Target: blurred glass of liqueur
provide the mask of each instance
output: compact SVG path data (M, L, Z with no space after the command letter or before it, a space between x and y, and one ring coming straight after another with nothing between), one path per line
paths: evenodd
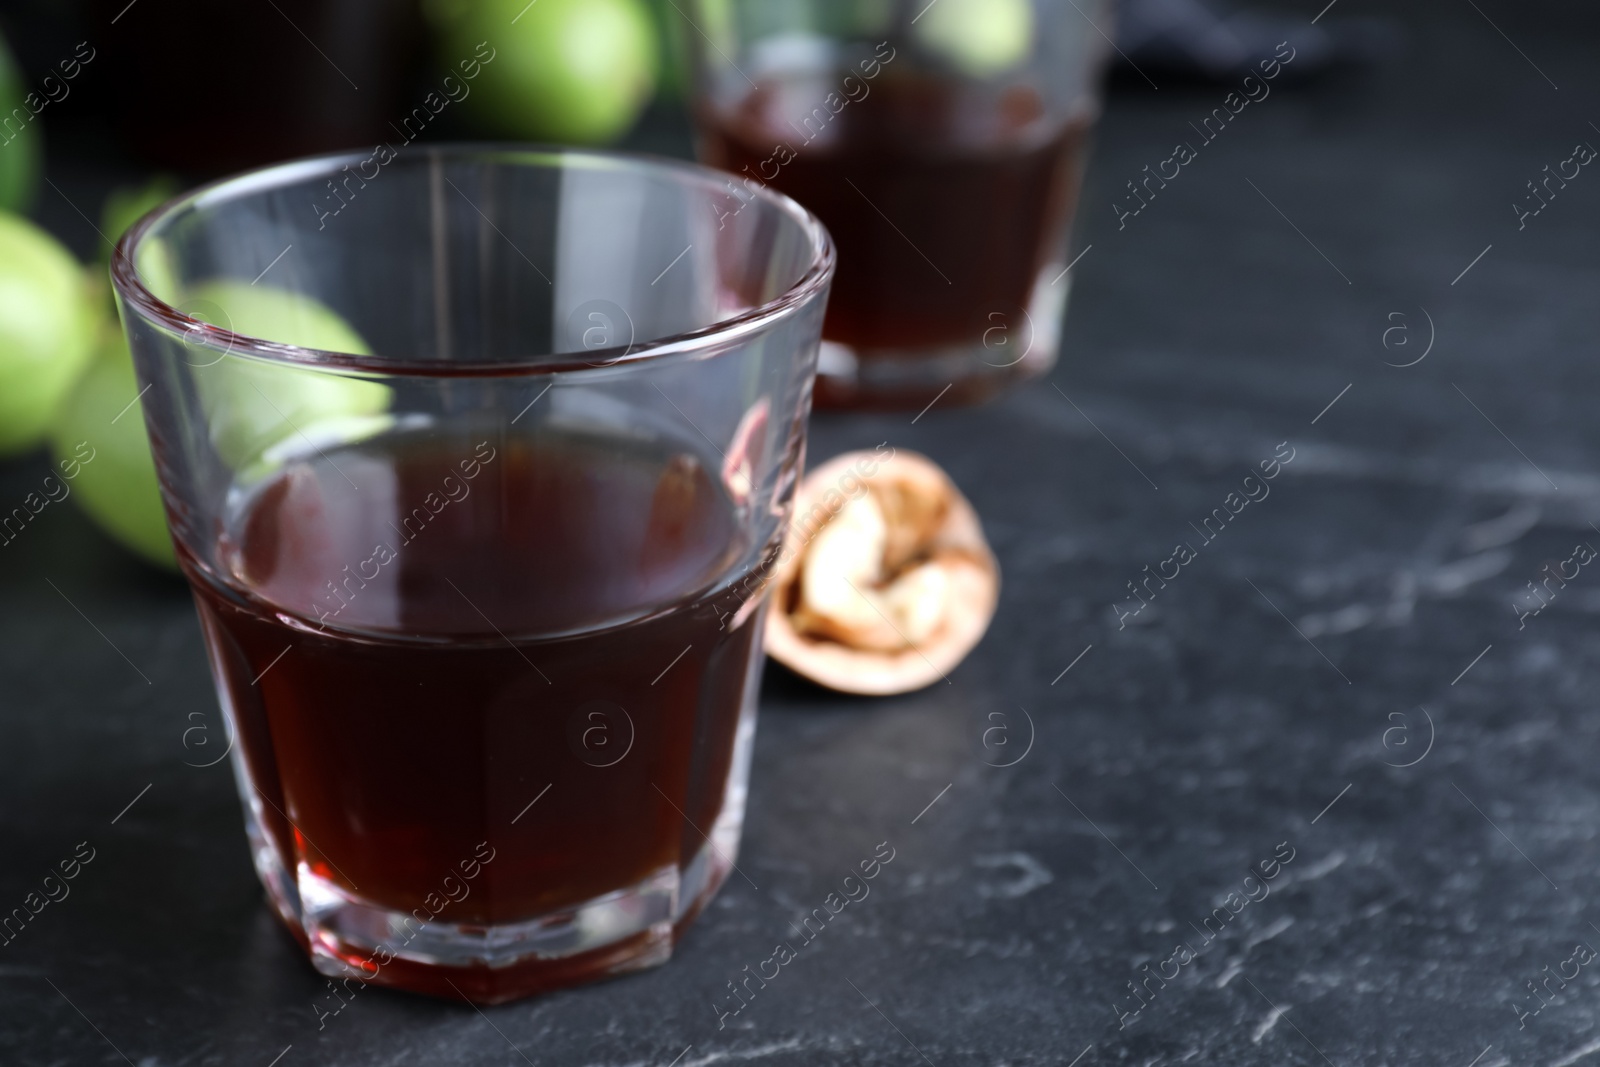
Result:
M323 973L491 1003L662 962L683 930L732 871L742 823L761 656L761 568L780 543L797 474L833 255L825 230L794 202L768 191L748 198L736 219L721 218L723 177L701 167L594 154L451 148L386 155L375 178L345 185L366 154L294 162L209 186L146 217L120 243L112 272L138 370L172 536L196 599L233 751L256 868L277 911ZM323 209L330 181L347 190L337 216Z
M946 402L983 400L1010 382L1042 374L1053 363L1069 281L1067 236L1075 207L1089 132L1098 111L1097 86L1111 30L1109 4L1099 0L845 0L700 0L684 9L697 25L685 34L696 61L694 113L701 159L751 182L773 186L800 201L824 221L839 246L838 277L828 309L817 389L818 406L922 406L944 392Z

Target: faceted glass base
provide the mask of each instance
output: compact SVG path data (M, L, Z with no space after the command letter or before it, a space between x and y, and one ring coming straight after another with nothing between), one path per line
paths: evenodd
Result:
M301 864L294 877L282 867L275 850L262 838L253 817L247 819L256 865L274 908L322 974L440 996L492 1004L662 964L670 957L675 940L721 886L733 865L741 821L726 812L686 870L666 866L641 883L567 909L520 922L487 926L426 921L364 901Z
M237 746L232 753L254 864L274 909L321 974L492 1005L657 965L669 960L674 944L725 881L736 860L745 809L762 661L757 657L749 671L720 813L711 827L683 828L702 842L687 864L663 866L640 882L560 910L511 923L490 925L451 923L432 916L389 909L362 898L321 875L301 859L291 872L263 828L261 801Z

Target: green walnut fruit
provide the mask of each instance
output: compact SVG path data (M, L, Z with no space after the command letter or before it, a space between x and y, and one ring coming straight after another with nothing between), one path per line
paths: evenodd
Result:
M388 410L392 391L381 383L230 354L220 349L191 343L183 356L192 367L202 406L210 422L213 443L224 460L237 470L260 458L270 447L286 439L319 442L319 428L329 421L376 415ZM353 354L370 354L369 348L357 332L335 312L313 298L283 290L232 281L213 281L190 287L179 306L186 314L245 336L304 347Z
M481 41L493 48L463 105L486 126L505 135L535 140L600 145L625 134L651 99L658 78L660 54L655 22L643 0L477 0L446 35L444 59L450 63L474 55Z
M1000 74L1026 60L1033 48L1034 18L1030 0L939 0L923 12L912 28L914 36L922 47L946 59L971 78L988 78Z
M70 394L50 434L51 448L63 472L76 468L76 476L65 483L82 510L109 535L147 561L170 569L177 565L160 496L131 357L121 333L107 329L107 337L86 373Z
M33 447L44 437L61 402L91 358L100 312L83 269L59 242L26 220L0 212L0 455L18 453Z
M4 42L0 38L0 210L17 211L24 209L31 203L38 178L40 150L39 132L33 113L26 104L27 84Z

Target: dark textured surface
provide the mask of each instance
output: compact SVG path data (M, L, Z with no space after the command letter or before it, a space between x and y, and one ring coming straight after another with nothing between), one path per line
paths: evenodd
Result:
M741 866L759 889L735 876L664 969L486 1012L368 988L318 1031L325 988L269 914L249 864L228 766L192 768L220 751L221 729L188 593L110 550L70 505L53 505L0 556L0 910L10 910L85 839L97 858L0 956L0 1063L73 1064L294 1064L670 1064L740 1063L1009 1064L1123 1063L1549 1065L1600 1062L1600 970L1590 965L1542 1012L1524 984L1599 941L1599 730L1590 695L1600 663L1600 572L1587 567L1520 631L1513 599L1582 540L1600 546L1596 264L1600 175L1585 171L1520 233L1509 204L1581 139L1600 144L1595 21L1567 5L1447 2L1408 7L1409 49L1394 64L1255 103L1121 232L1110 205L1124 182L1168 155L1223 90L1131 88L1109 106L1084 203L1064 361L1053 376L985 409L815 420L813 456L883 441L928 453L948 468L982 513L1007 579L994 629L948 684L896 700L843 701L771 671L765 691ZM712 1005L882 840L898 852L865 901L850 906L723 1030ZM1191 530L1285 440L1295 459L1210 545ZM1199 554L1125 629L1110 606L1182 540ZM1283 842L1295 858L1209 945L1196 929ZM1199 953L1134 1019L1129 985L1186 939ZM19 500L44 474L43 460L0 466L0 500ZM82 223L47 189L46 215L81 239ZM1343 0L1321 25L1375 8Z

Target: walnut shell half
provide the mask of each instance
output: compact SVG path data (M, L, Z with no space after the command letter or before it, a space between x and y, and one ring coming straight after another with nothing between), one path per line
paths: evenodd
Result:
M853 452L836 457L807 475L797 490L793 517L773 583L773 602L766 621L766 649L772 657L803 676L837 691L867 695L886 695L916 690L944 678L980 641L998 605L999 571L973 507L938 466L920 454L881 448L876 452Z

